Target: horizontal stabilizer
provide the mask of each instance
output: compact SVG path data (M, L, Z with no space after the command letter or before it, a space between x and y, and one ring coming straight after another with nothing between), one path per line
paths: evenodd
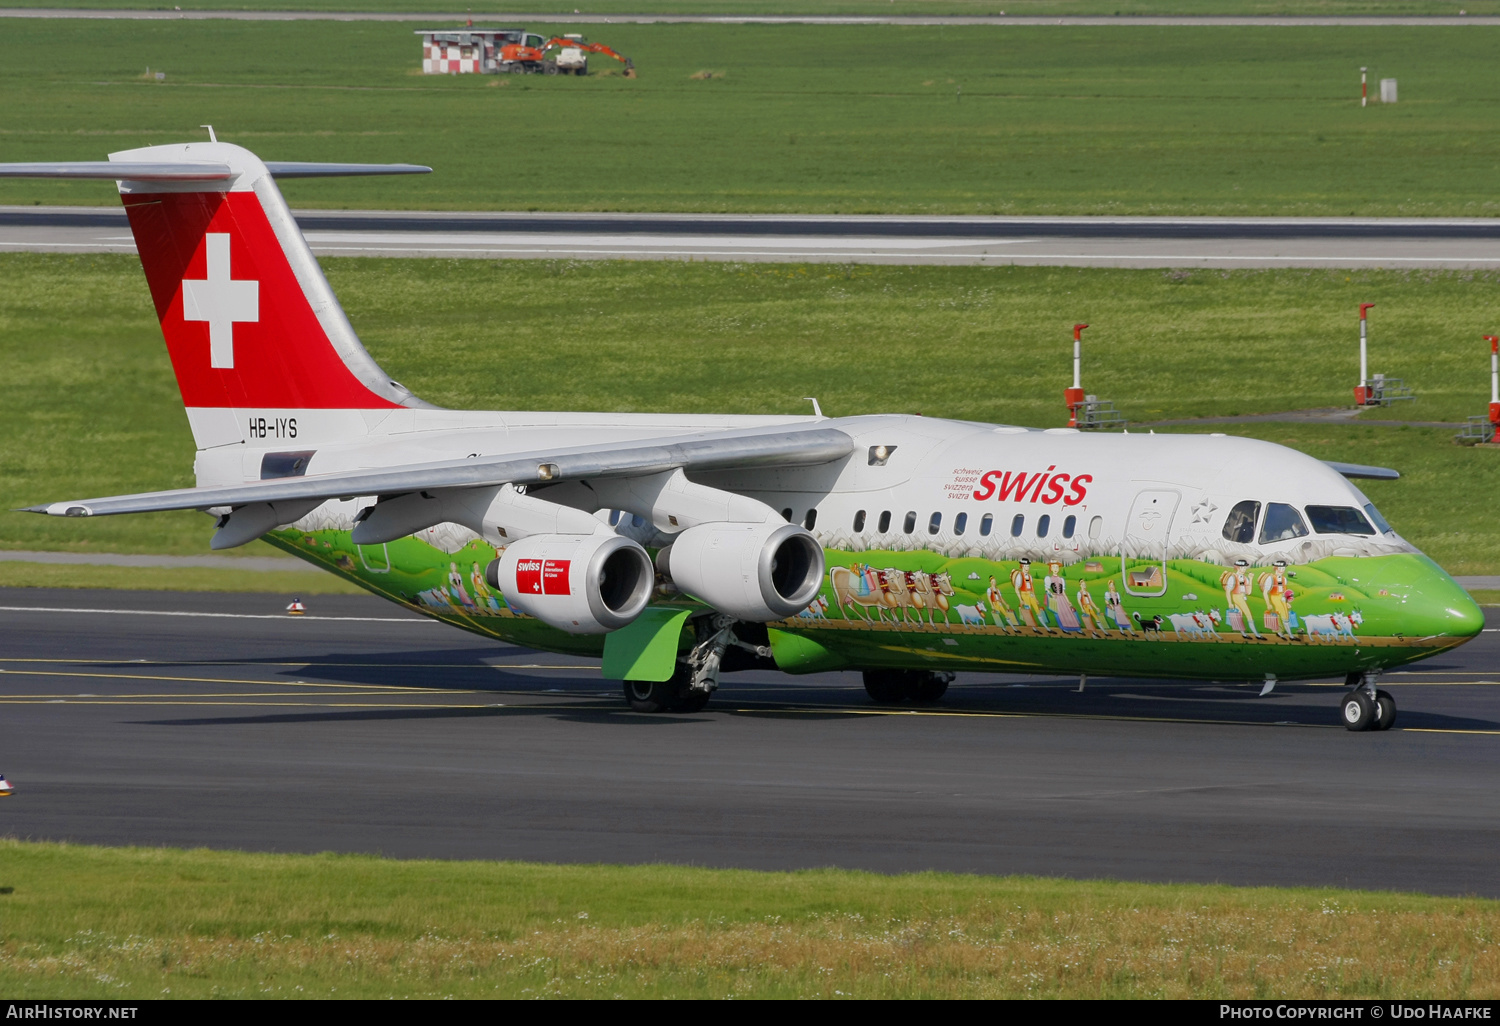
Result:
M504 455L353 472L267 480L234 486L195 488L63 502L31 507L25 511L60 516L87 516L244 506L253 503L289 503L293 500L321 500L361 496L389 496L434 489L488 487L506 484L539 484L593 478L654 474L680 468L686 471L760 467L812 466L833 462L853 452L853 441L846 433L832 428L789 429L778 427L654 439L605 446Z
M272 175L277 179L422 174L431 173L432 168L426 166L409 164L370 164L266 161L265 165Z
M233 171L227 164L212 162L138 162L85 161L79 162L23 163L0 163L0 178L32 178L161 181L222 181L232 177Z
M1400 473L1393 469L1374 466L1354 464L1332 461L1323 461L1328 466L1347 478L1354 479L1396 480L1401 477Z
M85 161L80 162L22 163L0 163L0 178L30 178L159 181L225 181L236 173L227 164L212 162L167 162ZM367 164L269 161L264 164L274 178L307 178L418 174L431 173L431 167L408 164Z

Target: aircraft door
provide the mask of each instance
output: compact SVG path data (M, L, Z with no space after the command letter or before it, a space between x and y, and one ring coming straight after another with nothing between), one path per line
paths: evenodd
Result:
M1141 491L1134 499L1126 525L1121 548L1121 574L1127 594L1143 597L1163 596L1167 589L1166 565L1172 521L1180 499L1179 493L1172 490L1152 489Z

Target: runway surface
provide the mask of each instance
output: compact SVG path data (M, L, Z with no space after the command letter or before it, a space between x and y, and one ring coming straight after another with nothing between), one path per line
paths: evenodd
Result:
M1488 16L1039 16L982 15L969 16L879 15L723 15L514 13L486 14L454 13L191 10L119 10L63 8L0 8L0 17L33 18L155 20L324 21L375 21L420 22L440 25L471 20L480 24L658 24L691 23L747 24L1025 26L1124 26L1313 27L1339 26L1376 27L1464 26L1500 24L1500 17Z
M1500 219L1176 218L1061 218L425 212L309 210L295 213L314 252L321 256L391 256L502 259L629 259L963 265L1053 265L1156 268L1166 267L1491 268L1500 266ZM123 211L113 207L0 207L0 251L67 252L136 252Z
M1254 884L1334 885L1499 896L1500 617L1471 645L1383 681L1401 705L1397 730L1352 735L1335 724L1338 685L1283 685L1265 699L1253 687L1094 679L1080 695L1074 679L962 675L940 708L884 713L867 701L856 675L733 674L705 713L671 716L633 715L593 662L489 643L367 597L319 597L305 619L282 615L285 596L0 589L0 768L18 789L0 808L5 835L81 842L578 862L664 862L774 869L834 865L890 872L928 869Z

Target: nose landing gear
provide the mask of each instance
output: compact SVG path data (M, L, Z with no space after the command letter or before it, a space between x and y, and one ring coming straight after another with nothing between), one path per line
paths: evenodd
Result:
M1340 717L1343 724L1349 731L1382 731L1390 729L1396 718L1396 703L1390 694L1375 687L1378 677L1376 672L1351 672L1345 681L1351 689L1341 702Z

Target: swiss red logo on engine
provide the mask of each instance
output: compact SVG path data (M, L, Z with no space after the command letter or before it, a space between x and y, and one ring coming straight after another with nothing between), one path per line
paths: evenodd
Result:
M569 579L570 573L570 560L545 560L543 564L541 575L542 593L550 595L570 595Z
M516 567L516 582L518 591L522 594L541 595L571 595L569 579L571 560L548 560L532 559L518 561Z

